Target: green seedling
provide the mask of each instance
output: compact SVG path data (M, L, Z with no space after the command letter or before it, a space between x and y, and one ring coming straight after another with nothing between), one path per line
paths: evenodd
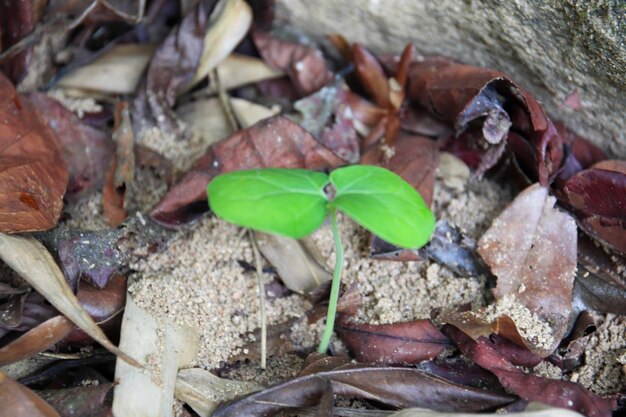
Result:
M307 236L319 228L328 215L335 244L336 258L325 330L318 351L326 352L333 331L343 263L343 249L336 221L336 210L344 212L367 230L394 245L405 248L419 248L427 243L434 229L435 218L419 194L398 175L381 167L364 165L354 165L334 170L329 174L300 169L270 168L231 172L214 177L207 190L210 208L219 217L229 222L248 228L298 239Z

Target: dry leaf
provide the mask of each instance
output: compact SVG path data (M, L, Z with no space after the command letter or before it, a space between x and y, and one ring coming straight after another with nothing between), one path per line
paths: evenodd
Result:
M254 382L248 382L224 379L216 376L207 370L196 368L184 369L179 371L176 379L175 394L176 398L190 405L194 411L202 417L209 417L220 404L240 396L263 389L262 386Z
M324 58L320 51L312 47L298 43L278 39L266 32L259 30L254 30L252 33L253 40L263 60L276 70L284 71L289 77L298 94L304 96L311 94L330 82L333 76L328 68Z
M67 283L63 274L50 254L43 245L31 237L15 236L0 234L0 258L26 281L64 315L101 345L127 362L134 365L139 366L137 362L112 344L107 337L83 308Z
M111 417L110 394L114 384L112 383L101 383L97 385L83 386L60 389L51 389L38 392L40 396L50 404L64 417Z
M28 358L38 353L49 349L68 335L74 330L75 325L63 315L59 315L40 324L6 345L0 348L0 366L2 366Z
M146 361L147 369L135 368L120 360L116 363L115 379L119 382L114 391L113 412L116 417L132 417L141 416L160 417L171 416L177 372L182 367L189 364L195 357L199 348L199 336L195 329L177 326L163 318L157 320L135 305L131 297L127 297L126 307L123 320L120 347L135 357L142 358Z
M109 134L94 128L86 124L75 114L66 108L63 104L43 93L31 93L27 97L39 114L41 118L55 133L69 170L69 180L66 196L77 200L91 192L100 189L104 181L105 173L114 152L114 144Z
M81 90L85 92L94 92L108 94L133 94L136 90L142 75L155 49L155 45L145 44L119 44L113 46L98 58L92 62L78 68L60 78L56 85L57 87L68 90L67 92L72 96L72 90Z
M378 325L352 323L343 319L338 324L336 331L338 335L348 348L357 361L379 363L388 365L413 364L432 359L451 344L448 338L441 333L438 328L434 326L430 320L417 320L410 322L406 322Z
M252 21L252 11L248 3L242 0L221 0L212 14L209 20L208 25L204 39L204 43L202 53L198 67L188 87L190 87L202 79L233 51L247 33Z
M223 89L227 91L236 88L268 79L278 78L284 75L283 72L272 68L258 58L236 53L232 53L217 65L216 69L220 84ZM217 86L213 84L206 88L207 94L213 94L217 93Z
M567 331L572 309L572 291L577 262L576 253L577 232L575 222L569 215L554 208L555 198L548 195L548 189L536 183L519 194L515 199L493 222L491 227L479 240L478 251L498 280L494 293L496 299L500 300L506 297L514 297L523 305L550 325L553 338L551 342L525 339L524 343L534 352L545 356L552 352ZM515 323L519 326L524 323Z
M495 374L504 387L528 401L536 401L556 407L561 407L580 412L588 417L610 417L616 406L616 400L612 398L603 398L586 389L580 384L569 381L551 379L528 374L505 359L487 338L482 337L476 342L461 331L451 326L447 326L443 331L454 340L461 352L482 367Z
M260 251L263 255L277 270L279 276L286 287L292 291L300 293L307 293L324 283L331 280L332 275L328 270L326 263L312 240L308 238L298 240L267 233L255 232L254 235Z
M12 84L5 76L0 73L0 159L0 232L23 232L49 229L56 225L63 206L62 200L68 180L67 166L63 160L53 131L40 121L28 102L18 97Z
M61 417L54 409L31 390L7 377L4 373L0 371L0 417Z

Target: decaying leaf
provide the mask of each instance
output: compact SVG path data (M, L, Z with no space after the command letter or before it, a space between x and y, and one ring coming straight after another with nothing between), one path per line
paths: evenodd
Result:
M66 14L76 16L75 20L72 22L71 27L75 27L82 23L87 23L117 21L124 21L130 24L138 23L143 16L145 0L136 1L128 0L76 0L72 1L56 0L51 0L48 9L48 13L53 14Z
M156 50L150 61L146 76L133 103L133 121L135 134L140 136L142 131L146 128L157 126L169 132L175 133L179 131L178 122L172 109L178 95L183 92L194 75L199 65L203 52L206 29L211 16L219 0L203 0L181 20L178 26L174 27L168 36Z
M311 94L330 82L333 76L328 68L324 58L320 51L311 47L299 43L281 40L266 32L259 30L254 30L252 33L253 40L261 56L268 65L277 70L284 71L289 77L293 85L300 96L305 96Z
M364 365L346 365L332 370L305 375L247 396L218 408L213 415L214 417L247 416L273 416L285 409L316 406L329 390L335 395L370 400L391 407L401 408L417 406L443 411L488 411L514 402L515 397L507 394L499 394L458 384L426 372L411 368L381 368Z
M100 289L84 280L79 281L77 293L77 298L85 310L103 330L108 335L112 337L117 337L121 325L122 313L126 300L126 278L120 274L114 274L109 281L106 286ZM78 328L64 340L64 344L75 345L86 345L91 343L91 338Z
M576 245L577 235L575 222L570 216L553 208L556 199L548 195L548 190L536 183L522 192L493 222L491 227L479 240L478 251L498 280L494 293L497 300L514 298L548 324L553 336L544 340L530 340L522 335L524 344L534 352L545 356L552 352L565 334L569 324L572 307L572 290L576 266ZM525 324L515 322L515 317L509 315L514 325L519 328Z
M59 79L56 86L63 89L71 95L73 90L79 90L83 92L92 92L108 94L131 94L135 92L141 77L155 49L155 45L145 44L119 44L112 46L109 50L93 61L76 69Z
M367 362L380 363L388 365L413 364L432 359L450 344L449 339L440 332L438 328L434 326L430 320L419 320L408 322L378 325L352 323L346 320L340 320L336 330L337 334L346 345L354 357L360 362Z
M147 362L148 370L130 366L119 359L116 364L115 380L119 381L114 390L113 412L116 417L133 417L141 415L159 417L171 416L177 372L181 367L190 363L196 356L199 346L199 337L196 330L190 328L177 326L165 319L157 320L135 305L131 297L128 296L123 321L120 348Z
M30 237L15 236L0 234L0 258L14 270L38 292L42 295L56 308L75 324L108 350L134 366L138 365L136 361L112 344L86 311L82 307L73 293L61 271L50 254L42 244Z
M83 197L89 193L98 189L103 185L104 175L114 152L114 144L109 135L86 124L76 115L56 100L43 93L31 93L27 97L37 111L40 117L55 133L62 150L63 158L68 165L69 175L69 182L67 188L67 196L76 199Z
M165 226L174 226L189 222L208 210L206 188L212 177L220 173L252 168L273 167L319 169L335 167L343 163L334 153L315 140L312 135L293 122L282 116L277 116L261 121L247 129L239 131L214 145L198 160L177 185L172 188L151 212L152 219Z
M616 406L615 399L601 397L584 388L582 385L568 381L557 380L540 377L526 373L503 358L488 339L483 337L476 341L450 325L444 332L453 339L461 351L473 361L496 375L504 387L510 390L524 399L530 401L536 401L556 407L561 407L579 412L589 417L610 417Z
M565 182L562 188L562 201L568 206L572 208L578 219L580 227L592 236L609 245L616 250L626 255L626 161L616 160L608 160L599 162L591 167L572 176Z
M545 114L540 104L526 91L500 72L487 69L454 63L450 60L434 58L411 64L409 79L409 97L443 120L454 123L457 137L473 125L472 120L482 120L481 134L471 138L472 145L479 149L483 149L481 161L476 173L481 175L498 161L504 149L510 126L521 134L508 135L516 139L511 145L516 156L533 180L537 180L546 187L556 175L564 161L563 142L555 127Z
M97 385L39 391L38 394L63 416L76 416L105 417L110 416L111 408L111 396L114 383L102 383Z
M16 95L16 91L11 83L4 75L0 74L0 146L2 150L0 161L0 231L11 233L51 229L57 222L63 206L62 198L65 192L68 179L68 171L60 151L53 131L40 121L30 104Z
M332 275L329 271L325 261L312 240L308 238L298 240L267 233L255 232L254 235L260 251L263 255L277 270L279 276L286 287L295 292L302 293L307 293L324 283L331 280Z
M263 387L254 382L248 382L224 379L216 376L207 370L196 368L180 370L177 376L175 390L176 398L188 404L202 417L210 417L219 404L247 394L263 389Z
M345 87L340 84L335 84L324 87L317 92L294 103L294 108L304 115L300 125L311 133L322 143L347 162L354 163L358 162L360 157L359 144L356 131L354 127L352 111L347 102Z
M3 417L60 417L58 413L47 403L38 396L31 390L7 377L5 374L0 371L0 412Z
M22 335L6 345L0 348L0 367L24 359L50 348L68 335L74 330L75 326L72 322L62 315L58 315L46 321Z
M584 266L579 266L576 276L573 291L573 300L574 308L579 311L583 311L589 309L607 313L612 313L626 315L626 289L615 286L603 279L601 274L587 270Z

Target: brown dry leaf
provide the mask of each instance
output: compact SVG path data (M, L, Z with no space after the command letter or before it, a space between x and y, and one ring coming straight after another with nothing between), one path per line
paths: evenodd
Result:
M96 385L72 387L73 388L53 389L38 391L39 395L55 408L63 417L111 417L110 395L113 388L114 384L109 382Z
M314 242L309 238L299 240L267 233L255 232L254 236L260 251L263 255L276 269L281 280L289 290L299 293L307 293L318 287L323 283L331 280L332 275Z
M299 43L281 40L266 32L259 30L252 31L253 40L262 58L273 68L277 70L284 71L289 77L296 90L301 97L311 94L327 84L332 80L333 76L328 67L323 56L320 51L311 47Z
M554 350L567 331L572 309L572 290L577 263L576 252L577 233L575 221L568 215L554 208L555 198L548 195L548 189L536 183L522 192L515 199L493 222L491 227L478 241L478 251L498 280L494 293L497 300L503 302L514 298L532 313L550 325L552 340L532 340L524 337L523 343L533 352L546 356ZM512 323L519 329L528 325L519 321Z
M62 150L63 157L69 168L69 180L66 196L78 199L100 188L104 182L105 172L113 155L114 149L114 144L109 135L86 124L76 115L56 100L43 93L32 93L27 96L42 119L55 133Z
M374 367L366 365L352 364L330 370L309 374L287 381L221 406L212 417L259 416L273 416L286 409L316 406L330 392L338 396L370 400L389 407L400 408L419 406L441 411L480 411L489 410L512 403L516 397L459 384L432 374L413 368L383 367Z
M132 417L141 416L162 417L171 416L173 405L177 371L182 367L189 364L196 356L199 346L199 336L195 329L177 326L163 318L157 320L141 309L128 296L122 327L120 347L136 357L141 358L146 361L147 370L131 366L119 359L116 364L115 379L119 382L114 391L113 412L116 417Z
M50 0L47 11L48 15L63 14L76 16L70 27L74 28L81 24L86 23L111 22L124 21L129 24L136 24L142 19L146 0L69 0Z
M144 129L157 126L169 133L177 133L181 130L172 108L179 94L183 92L198 68L203 51L207 25L213 12L215 11L218 0L201 0L180 22L170 33L156 50L150 61L145 78L133 103L133 121L135 134L139 136Z
M469 337L458 329L448 325L443 331L454 340L461 352L480 366L496 375L503 386L518 395L523 399L529 401L536 401L556 407L561 407L579 412L589 417L610 417L616 406L616 400L612 398L603 398L586 389L580 384L567 381L550 379L528 374L505 359L487 338L482 337L476 341Z
M333 168L340 165L344 162L327 148L322 145L297 124L282 116L276 116L261 121L247 129L239 131L212 146L208 150L185 175L179 183L170 190L151 212L151 218L162 225L173 227L193 220L208 210L206 188L212 177L221 173L245 169L272 167L319 169Z
M47 403L38 396L32 391L24 386L7 377L4 373L0 371L0 417L60 417L58 413Z
M365 88L372 96L374 101L378 107L385 109L389 107L390 91L388 79L377 59L360 44L353 45L353 58L357 75Z
M108 350L134 366L140 366L137 362L111 343L106 336L89 315L82 307L69 286L63 274L50 254L42 244L30 237L15 236L0 234L0 258L63 314L75 324Z
M407 322L380 325L362 324L357 324L341 319L338 324L336 331L338 335L346 345L358 362L366 362L381 363L386 365L415 364L427 360L431 360L451 344L448 338L441 333L438 328L434 326L430 320L418 320Z
M108 94L131 94L135 92L141 77L155 49L155 45L145 44L121 44L112 46L109 50L93 61L76 69L60 78L56 86L63 89L71 95L74 90L91 93L92 92Z
M12 84L4 75L0 74L0 146L2 150L0 157L0 231L10 233L43 230L50 229L56 225L63 206L63 199L68 179L68 171L58 146L54 132L41 122L28 102L19 98Z
M64 316L59 315L46 321L22 335L6 345L0 348L0 366L2 366L28 358L38 353L49 349L68 335L74 330L75 325Z

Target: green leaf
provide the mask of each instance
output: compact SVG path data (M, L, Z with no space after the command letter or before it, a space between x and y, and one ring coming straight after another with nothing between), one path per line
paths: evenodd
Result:
M324 188L328 183L328 176L322 173L300 169L267 168L263 169L231 172L217 176L210 183L207 189L210 208L218 217L235 224L248 228L295 238L305 237L317 229L323 222L328 212Z
M354 165L334 170L330 175L330 181L335 188L336 194L334 200L330 204L353 218L363 227L388 242L404 248L419 248L427 243L434 229L435 217L417 191L416 191L398 175L381 167L361 165Z

